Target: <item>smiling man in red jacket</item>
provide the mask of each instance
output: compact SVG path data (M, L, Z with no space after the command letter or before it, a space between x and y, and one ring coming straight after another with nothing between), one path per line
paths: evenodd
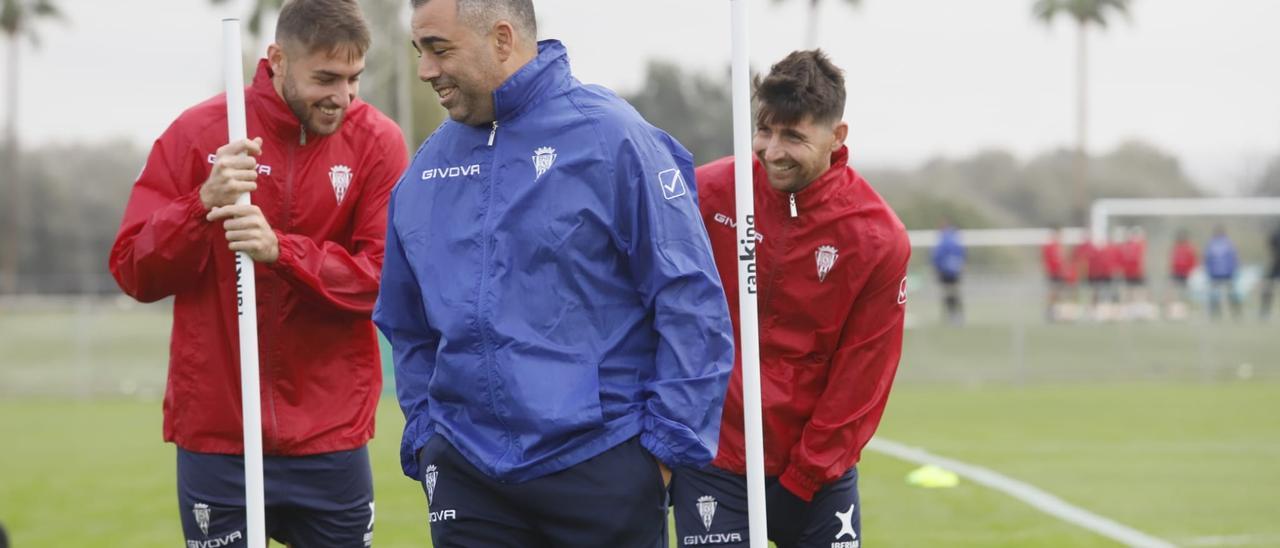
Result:
M848 165L847 124L842 119L846 95L842 73L821 51L797 51L772 67L770 74L756 83L757 116L753 140L755 201L758 243L760 343L769 538L780 547L857 547L861 543L856 463L881 419L901 354L909 242L902 223L879 195ZM748 546L741 367L735 367L723 410L718 455L709 468L677 470L671 487L680 545ZM696 176L700 205L738 333L738 291L733 159L728 157L697 169Z
M156 142L135 185L110 257L110 269L123 291L144 303L174 296L168 382L164 402L164 439L176 444L180 512L187 544L238 546L244 538L243 452L234 251L247 251L256 265L267 530L272 537L295 546L365 546L371 542L374 514L371 474L365 445L373 434L376 403L381 390L380 358L371 318L382 264L389 192L408 161L399 127L355 96L371 35L355 0L291 0L279 13L276 37L245 95L249 140L228 144L225 96L218 95L185 111ZM237 194L252 191L253 206L233 206Z

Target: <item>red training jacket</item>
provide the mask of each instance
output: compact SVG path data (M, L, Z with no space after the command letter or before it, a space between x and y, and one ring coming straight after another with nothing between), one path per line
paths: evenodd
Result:
M299 121L273 88L269 66L263 59L245 93L248 136L264 138L253 202L261 208L279 241L279 259L273 264L256 264L264 453L275 455L303 455L352 449L364 445L373 435L375 406L381 390L381 369L376 336L370 316L376 298L383 255L388 194L407 164L407 155L399 127L372 107L358 100L350 105L340 129L330 136L303 136ZM198 190L210 173L214 151L228 142L225 97L220 94L184 112L154 144L146 164L134 186L110 258L110 270L124 292L145 303L174 296L168 380L164 401L164 439L193 452L243 454L235 265L221 223L209 223Z
M1112 246L1106 244L1096 245L1087 240L1073 248L1072 261L1078 265L1083 265L1087 279L1091 281L1110 280L1113 275L1113 258L1115 254L1112 250Z
M1145 274L1145 258L1146 242L1145 238L1132 238L1121 245L1122 263L1124 278L1131 280L1138 280L1144 278Z
M1049 279L1067 281L1069 269L1065 268L1063 260L1061 243L1055 239L1044 244L1041 249L1041 256L1043 267Z
M1198 263L1198 256L1195 246L1189 242L1181 242L1175 244L1171 256L1171 276L1179 278L1188 278Z
M763 165L754 163L760 333L766 475L777 476L788 490L807 501L822 486L836 479L859 461L861 451L879 424L900 359L906 294L906 271L911 249L904 226L882 198L848 164L847 147L832 155L832 167L809 186L796 194L782 193L769 186ZM733 158L722 158L695 171L700 204L728 300L736 334L740 334ZM745 473L741 355L739 351L725 400L716 466L737 473Z

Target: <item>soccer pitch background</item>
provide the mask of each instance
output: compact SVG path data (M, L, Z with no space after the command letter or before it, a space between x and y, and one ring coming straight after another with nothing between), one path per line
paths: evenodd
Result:
M1180 546L1280 546L1280 337L1280 325L1255 321L1077 325L1044 325L1034 292L997 299L976 289L968 305L970 326L954 329L937 325L937 304L928 292L913 293L901 370L878 436L989 469L1040 488L1072 504ZM113 300L8 305L0 316L0 430L7 442L0 454L0 517L15 548L69 546L173 546L181 544L174 481L175 450L161 441L160 406L168 344L169 304L118 306ZM867 451L860 466L864 540L867 546L1114 546L1115 542L1047 515L1018 500L962 479L955 489L922 489L903 480L916 465ZM429 546L424 496L419 485L400 474L397 454L402 416L389 393L379 406L378 435L371 444L377 506L374 546Z

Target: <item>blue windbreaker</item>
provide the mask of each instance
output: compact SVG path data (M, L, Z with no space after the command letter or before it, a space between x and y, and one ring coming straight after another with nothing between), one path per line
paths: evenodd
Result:
M944 228L939 235L939 240L932 254L932 261L936 270L941 274L948 276L956 276L962 273L966 260L966 251L959 237L959 232L954 228Z
M1204 263L1207 274L1212 279L1220 280L1234 278L1237 267L1237 255L1234 245L1225 234L1212 237L1204 249Z
M572 76L564 47L557 41L543 41L538 55L494 92L496 121L494 127L472 127L447 120L424 144L392 194L381 290L373 318L393 346L397 396L407 419L400 453L405 474L420 479L415 455L433 434L443 435L476 467L500 481L525 481L571 467L637 435L646 449L669 466L701 466L709 462L717 445L722 403L733 362L732 330L725 299L696 202L691 155L670 136L646 123L635 110L607 89L581 84Z

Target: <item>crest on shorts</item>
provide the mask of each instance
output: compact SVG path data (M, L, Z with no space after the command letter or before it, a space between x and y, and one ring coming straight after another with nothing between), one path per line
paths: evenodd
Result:
M715 498L711 496L702 496L697 499L697 508L703 523L705 529L709 532L713 521L717 506L717 502Z
M353 174L350 167L343 165L336 165L330 168L329 176L335 195L337 203L341 204L349 187Z
M197 524L203 534L207 537L210 520L210 508L207 504L201 503L195 503L193 506L193 514Z
M557 157L555 149L550 147L542 147L535 150L535 154L532 158L536 172L535 180L541 177L544 173L550 169Z
M838 257L838 251L834 246L828 245L822 245L815 252L817 272L820 282L825 281L825 278L832 268Z
M438 477L438 472L437 468L434 464L428 466L424 474L424 482L427 490L428 502L429 506L433 502L434 490L436 486Z

